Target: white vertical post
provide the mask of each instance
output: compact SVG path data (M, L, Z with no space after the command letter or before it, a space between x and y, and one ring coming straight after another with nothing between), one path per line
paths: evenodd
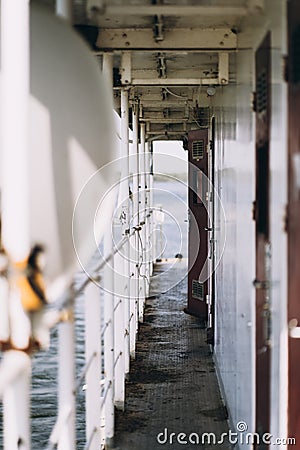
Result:
M14 262L22 262L28 257L30 248L29 233L29 153L28 130L29 102L29 0L19 0L17 7L15 3L10 0L2 0L1 5L1 71L2 79L1 102L1 175L2 231L2 240L6 251Z
M98 450L101 445L101 387L100 383L101 375L101 314L100 291L98 286L94 283L90 281L85 290L85 361L89 366L86 375L86 395L85 399L86 405L86 441L88 442L92 435L90 450Z
M153 163L153 142L151 142L149 147L149 198L150 220L150 235L151 239L150 258L150 276L152 276L153 272L153 265L155 257L155 250L154 246L155 242L154 235L154 224L153 203L153 176L151 173L151 166Z
M145 179L146 185L145 187L146 191L145 200L146 206L145 204L146 214L146 236L147 244L146 251L147 259L147 274L148 280L150 283L150 277L152 274L151 268L152 266L152 255L151 230L151 222L150 199L150 161L149 144L147 141L146 146L146 163L145 161L146 169L145 173L146 177L146 181ZM147 282L147 289L146 296L150 295L149 294L150 285Z
M140 224L144 225L145 217L145 183L146 185L145 176L145 123L141 123L140 126L140 175L141 179L140 182L141 190L140 203L141 207L140 218Z
M114 433L114 363L115 359L114 336L114 300L114 257L105 266L103 274L104 288L105 290L103 295L104 301L104 321L108 326L104 335L104 367L105 381L104 392L107 392L106 397L105 404L101 412L101 421L104 413L105 433L105 444L107 448L113 447ZM103 53L102 70L103 75L112 96L113 90L113 53ZM113 229L111 228L105 233L104 240L104 255L108 255L112 253L113 249Z
M56 0L56 15L64 19L71 24L72 22L72 0Z
M75 360L75 346L74 342L75 338L74 327L74 323L72 319L70 322L64 323L59 326L59 413L62 413L66 407L70 412L66 426L63 429L58 445L58 450L70 450L76 447L75 416ZM56 0L56 14L70 23L72 23L72 0ZM73 304L69 306L73 311Z
M121 152L124 163L122 176L123 176L122 182L125 186L126 196L127 200L123 206L123 212L126 218L123 227L123 237L129 234L130 223L129 218L129 201L130 203L129 194L129 114L128 89L122 89L121 94L121 144L122 148ZM129 374L130 364L130 336L132 333L132 328L131 324L133 323L130 319L131 308L130 289L131 270L130 253L130 242L128 238L124 248L125 257L123 261L123 271L124 277L127 281L124 300L124 317L125 331L124 354L124 366L125 374Z
M31 449L30 434L29 409L30 409L30 389L31 367L31 361L29 356L23 352L12 350L7 352L4 358L8 356L10 363L14 365L14 367L19 366L19 370L18 377L12 380L6 387L3 396L3 413L4 447L5 450L14 450L21 449L27 450Z
M114 356L115 374L114 397L116 406L122 409L124 404L125 392L124 376L126 372L129 372L129 295L129 280L126 287L127 293L125 298L118 295L112 297L111 299L116 309L113 317L114 323ZM126 167L122 177L128 177L129 173L128 164L129 141L128 116L128 91L127 94L127 99L123 99L125 103L122 116L121 133L122 156L126 156ZM112 93L113 87L113 53L105 53L103 56L103 63L102 70L108 86ZM123 210L126 216L126 224L124 225L123 234L127 233L129 221L129 204L127 198ZM124 261L124 275L127 276L130 269L128 261ZM127 195L129 191L128 186L128 178L121 181L125 187ZM125 243L125 254L129 256L129 243ZM107 438L107 445L112 445L112 436ZM110 240L111 252L113 248L113 236L111 235ZM119 272L119 266L115 274L116 282ZM127 122L127 130L124 129ZM119 259L115 262L119 263Z
M115 310L114 317L114 328L115 350L114 360L115 370L115 388L114 403L117 409L124 410L125 398L125 361L124 357L125 343L125 313L124 309L125 299L121 297L115 296L114 306ZM127 293L128 283L125 287L125 293Z
M69 408L70 412L66 426L64 428L58 444L58 450L70 450L75 447L76 438L75 425L75 379L75 350L74 341L75 337L74 328L74 322L72 321L61 324L59 328L59 414L66 408ZM72 0L56 0L56 14L70 23L72 23Z
M105 266L103 275L104 283L104 317L107 328L104 335L104 369L105 381L104 392L108 388L105 404L105 441L107 447L113 447L114 431L114 369L115 353L114 330L115 326L114 319L114 257ZM107 255L111 253L113 248L113 242L112 229L109 229L104 236L104 255Z
M76 442L75 407L76 409L75 400L75 344L74 319L72 317L69 321L59 325L59 337L58 378L58 413L66 416L66 422L59 437L58 450L73 450L76 446ZM69 306L71 313L74 309L73 300Z
M104 53L103 55L102 68L102 72L108 86L109 91L110 89L111 94L113 94L113 53Z
M141 188L140 193L140 205L141 209L140 216L140 224L142 228L140 233L141 237L140 260L140 268L141 280L140 285L139 308L139 321L143 321L144 310L145 296L145 288L146 282L145 275L145 260L144 262L145 254L145 240L146 236L145 231L146 218L145 211L145 173L145 123L141 123L140 128L140 138L141 142L140 147L140 172L141 176L140 183Z
M28 133L29 81L30 66L29 51L29 0L19 1L17 7L15 3L10 0L1 0L1 73L2 77L1 96L1 141L0 145L1 153L2 225L2 243L11 260L16 263L24 261L28 257L30 248L29 221L29 150ZM21 358L25 360L24 369L19 378L6 387L3 394L4 420L4 450L10 450L17 449L20 441L24 450L30 450L30 382L31 362L29 357L20 351L12 351L12 357L17 361ZM24 322L18 324L20 329L18 332L20 348L27 347L29 336L29 329L25 322L24 312ZM14 292L10 295L19 296L18 292ZM14 30L18 30L17 36Z
M139 251L140 243L137 231L132 238L132 239L134 274L133 280L133 291L131 297L130 315L131 319L130 338L130 351L133 358L135 357L136 336L138 325L138 309L139 287ZM139 197L140 199L139 190L139 184L140 180L139 171L139 156L138 133L138 105L134 103L133 108L132 122L133 132L133 155L132 160L133 182L133 225L137 230L139 227Z
M159 257L161 260L163 256L163 233L162 222L160 219L159 224ZM159 210L160 214L163 214L162 209L162 205L159 205Z

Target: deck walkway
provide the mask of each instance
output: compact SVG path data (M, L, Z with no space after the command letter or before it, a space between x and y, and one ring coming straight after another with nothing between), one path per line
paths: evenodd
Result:
M202 448L230 448L225 444L201 443L203 433L214 432L218 438L228 430L226 412L221 400L210 347L206 343L206 332L196 318L187 315L182 311L186 304L187 290L186 263L183 259L171 267L170 262L163 262L156 265L149 298L146 304L144 323L140 327L136 354L136 358L132 363L130 378L126 385L126 404L124 413L118 411L116 419L116 447L121 450L191 449ZM183 441L191 439L192 442L179 444L176 437L180 433L185 433L187 437L178 437ZM197 436L189 433L196 433L200 438L200 444L197 444ZM166 432L167 428L168 442L164 444ZM157 440L158 433L163 433L160 437L160 444ZM170 445L170 433L177 433L173 436Z

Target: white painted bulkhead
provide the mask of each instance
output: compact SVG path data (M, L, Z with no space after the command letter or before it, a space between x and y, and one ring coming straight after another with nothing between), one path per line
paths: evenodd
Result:
M252 108L252 93L255 89L255 51L269 29L271 33L271 72L272 76L271 97L270 168L270 218L271 260L271 425L270 433L275 437L283 438L287 436L286 409L287 411L287 322L286 318L287 302L287 268L286 235L284 229L284 218L287 201L287 86L284 79L283 56L287 54L286 41L286 18L285 3L279 0L266 2L265 12L256 23L252 23L238 35L238 52L230 58L236 58L236 86L227 86L218 91L215 100L214 112L216 119L216 189L221 199L226 215L226 242L224 254L216 271L216 317L215 358L220 382L229 412L231 427L235 428L239 421L247 422L248 432L255 432L255 383L260 383L255 378L255 290L252 283L255 278L255 223L252 218L252 203L255 198L255 118ZM216 226L221 211L216 210ZM244 443L243 448L252 447Z
M255 245L254 224L251 213L254 190L254 163L253 120L251 108L251 100L252 84L251 80L252 64L252 52L247 50L237 54L237 69L238 87L223 88L221 108L216 108L216 136L217 190L226 215L226 241L224 253L216 272L216 337L215 356L226 403L229 411L232 427L242 420L246 422L250 431L254 431L254 397L255 387L254 370L255 322L254 318L255 310L254 293L251 285L254 278Z

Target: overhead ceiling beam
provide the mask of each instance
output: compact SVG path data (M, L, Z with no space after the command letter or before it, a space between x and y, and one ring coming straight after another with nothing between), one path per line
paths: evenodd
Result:
M157 106L157 101L156 104L153 102L145 102L142 100L140 100L142 104L145 115L157 113L161 111L164 107L166 108L168 107L172 109L172 111L182 112L182 114L185 110L187 106L186 103L171 104L173 103L167 101L166 105L163 101L161 107ZM209 98L205 90L205 93L201 94L200 99L201 97L201 107L208 106L209 106L210 103ZM191 100L189 107L193 107L193 104Z
M180 101L167 101L159 99L160 100L144 100L142 96L139 101L143 104L143 108L150 109L148 108L153 109L156 111L161 110L164 108L173 108L173 110L181 110L185 108L188 100L179 102ZM190 99L189 102L192 103L192 99Z
M245 7L234 7L226 6L222 7L218 6L176 5L134 5L130 4L126 5L115 5L107 4L99 10L99 14L103 16L153 16L157 15L172 16L199 16L199 18L220 16L223 17L238 17L248 15L248 9Z
M143 122L148 122L160 124L175 124L180 123L189 122L189 118L184 117L178 118L156 118L150 117L152 118L143 117L145 118L140 118L140 121ZM190 121L193 122L193 120Z
M132 85L139 86L192 86L219 85L219 78L164 78L142 79L132 78Z
M204 66L204 67L199 64L199 67L195 68L189 68L187 64L183 69L172 69L168 68L167 76L171 78L197 78L207 76L211 77L217 75L218 71L218 66L217 62L209 66L209 65ZM137 78L137 79L141 78L150 79L158 77L159 78L166 78L162 76L157 70L151 69L132 69L132 78ZM211 73L213 69L214 73ZM223 73L223 78L225 76Z
M200 77L195 78L190 75L186 77L167 77L163 78L159 77L149 78L140 78L132 77L132 85L139 86L173 86L206 85L225 85L229 83L229 53L219 53L218 68L218 77Z
M168 135L173 136L181 136L186 133L186 130L182 130L184 129L176 131L161 130L153 131L151 130L147 131L147 134L150 135L163 135L167 137Z
M100 49L107 50L149 50L153 51L184 50L233 50L237 48L237 36L228 28L211 28L207 29L193 28L184 28L166 29L164 32L164 41L157 41L153 39L153 30L150 28L120 28L118 29L104 28L99 30L96 46Z

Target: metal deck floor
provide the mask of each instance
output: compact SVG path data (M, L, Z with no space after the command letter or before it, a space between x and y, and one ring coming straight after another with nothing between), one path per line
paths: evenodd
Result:
M186 304L187 291L186 262L180 261L161 280L159 275L170 268L170 263L164 262L156 265L149 298L146 303L144 323L140 327L136 353L136 357L131 366L130 379L126 384L126 399L125 412L116 412L116 447L121 450L191 449L202 448L229 448L227 444L202 443L202 433L215 433L217 438L228 431L226 412L221 399L210 348L206 343L206 330L202 328L199 320L184 313L183 309ZM185 433L188 437L180 436L182 441L191 439L194 443L181 444L176 441L178 433ZM196 433L200 438L200 444L196 443L196 436L189 433ZM159 433L163 433L160 444L156 439ZM173 285L180 280L178 284L165 293L168 287ZM173 437L170 445L170 433L177 433ZM166 433L167 428L168 442L164 444Z

